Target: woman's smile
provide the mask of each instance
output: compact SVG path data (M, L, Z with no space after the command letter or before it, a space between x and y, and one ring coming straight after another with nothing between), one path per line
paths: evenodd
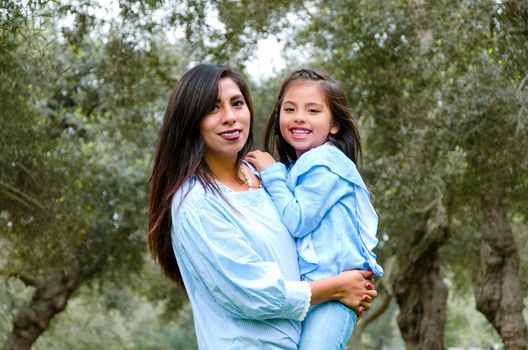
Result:
M219 135L226 140L231 141L235 141L239 139L241 134L241 129L232 129L220 133Z

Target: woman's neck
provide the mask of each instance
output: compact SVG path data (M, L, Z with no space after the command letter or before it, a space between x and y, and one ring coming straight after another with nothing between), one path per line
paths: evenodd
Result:
M230 187L236 187L240 185L239 170L239 164L236 158L228 157L220 157L216 156L212 157L207 157L206 155L205 160L208 166L214 174L215 179L221 182Z

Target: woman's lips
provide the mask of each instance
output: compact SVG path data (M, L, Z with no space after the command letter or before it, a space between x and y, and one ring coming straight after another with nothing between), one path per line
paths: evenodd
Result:
M229 130L219 133L219 137L220 136L224 139L230 141L238 140L240 137L241 130L239 129L231 129L233 130Z

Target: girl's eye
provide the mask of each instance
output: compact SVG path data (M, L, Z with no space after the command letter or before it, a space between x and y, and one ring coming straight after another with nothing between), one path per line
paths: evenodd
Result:
M284 108L284 111L287 112L293 112L294 110L294 109L290 107L288 107Z
M308 112L311 113L319 113L319 110L315 109L309 109Z

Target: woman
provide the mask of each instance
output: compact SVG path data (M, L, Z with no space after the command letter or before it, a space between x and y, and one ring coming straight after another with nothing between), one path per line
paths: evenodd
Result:
M299 273L294 242L283 225L270 198L260 186L259 178L242 160L252 145L253 110L247 85L241 76L225 67L207 64L197 66L186 73L175 88L170 98L158 139L150 181L148 242L151 252L167 276L186 289L192 306L199 349L297 349L302 321L310 305L329 300L337 300L361 313L370 307L370 303L377 294L370 279L371 271L347 271L335 277L313 282L299 281Z

